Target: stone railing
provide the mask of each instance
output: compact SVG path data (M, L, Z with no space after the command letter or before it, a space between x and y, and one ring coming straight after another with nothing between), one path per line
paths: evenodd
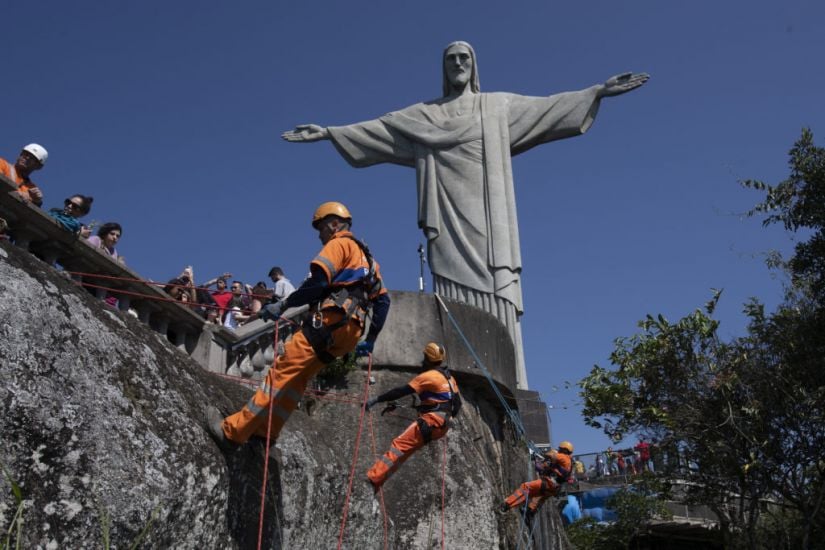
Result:
M157 332L165 336L180 349L190 355L206 369L214 372L251 376L262 371L266 356L264 341L269 340L269 361L271 364L272 342L272 322L267 332L259 338L250 338L248 334L267 324L259 321L237 333L220 326L209 323L187 306L174 300L162 290L162 285L144 281L140 275L91 245L85 240L65 230L43 210L22 200L15 192L16 185L0 174L0 216L6 220L16 245L33 253L50 265L59 264L78 284L83 284L102 300L111 295L118 299L118 309L125 312L133 309L139 319Z

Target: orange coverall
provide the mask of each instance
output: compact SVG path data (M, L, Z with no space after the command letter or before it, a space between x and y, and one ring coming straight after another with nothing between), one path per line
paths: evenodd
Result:
M39 207L42 203L42 198L35 201L29 192L30 189L37 188L37 185L29 179L20 177L15 170L14 165L5 160L0 157L0 172L18 186L17 192L26 202L31 202Z
M421 402L419 420L413 422L399 435L392 442L389 450L373 464L366 474L375 487L380 487L414 453L430 441L442 438L449 431L448 416L452 395L451 386L457 395L459 391L454 377L450 376L449 380L442 374L443 370L430 369L416 377L407 384L420 396ZM422 433L419 421L425 423L431 430L431 436L427 440ZM443 408L432 412L425 412L429 408Z
M572 463L570 455L561 452L557 452L554 459L548 459L543 461L540 466L540 475L539 479L524 483L505 500L506 504L512 509L523 504L527 498L531 498L528 507L534 513L546 499L557 494L561 483L565 483L569 477Z
M244 443L253 435L267 437L267 421L270 405L273 406L270 439L276 439L288 418L300 401L308 383L326 363L320 359L303 331L297 331L284 347L284 353L270 370L259 389L240 411L224 419L223 428L225 437L237 443ZM360 247L350 238L351 232L343 231L335 234L310 264L325 271L331 289L360 284L369 271L369 265ZM325 350L333 356L339 357L353 351L362 333L366 311L358 307L350 320L332 332L332 344ZM352 297L340 308L332 299L328 298L321 303L321 318L324 326L334 325L343 319ZM387 292L381 281L379 267L375 262L375 275L378 282L371 290L370 299Z

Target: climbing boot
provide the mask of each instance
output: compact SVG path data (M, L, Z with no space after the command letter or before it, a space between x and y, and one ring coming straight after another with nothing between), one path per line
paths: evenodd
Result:
M506 502L502 502L499 507L497 511L501 514L504 514L510 511L510 507Z
M528 510L526 511L525 518L525 522L526 524L531 526L532 525L536 515L536 510L528 507Z
M381 486L375 483L368 476L367 475L366 480L369 486L372 490L373 491L373 495L377 494L380 490Z
M228 452L237 448L239 444L226 438L223 428L224 415L214 406L208 406L205 412L205 416L207 431L223 451Z

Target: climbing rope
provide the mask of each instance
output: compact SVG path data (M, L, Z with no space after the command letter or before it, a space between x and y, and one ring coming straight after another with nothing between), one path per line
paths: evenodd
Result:
M521 517L518 538L518 543L517 550L520 550L522 542L524 535L525 528L527 524L527 515L529 508L530 493L528 488L525 500Z
M540 520L537 514L533 519L532 525L529 532L528 537L527 549L525 550L530 550L533 546L533 535L536 527Z
M349 478L347 491L342 512L342 516L337 549L340 550L342 546L344 532L346 524L349 503L355 472L363 427L363 422L365 414L365 407L362 405L359 418L359 422L352 462ZM363 397L363 405L366 405L369 393L369 380L371 375L372 361L372 353L369 354L368 369L365 382Z
M273 405L272 400L272 395L274 384L270 384L269 391L269 406L267 423L266 447L263 478L263 483L261 491L261 500L259 518L259 525L257 550L261 549L264 518L265 497L267 486L268 471L271 437L271 425ZM277 348L279 330L278 323L275 323L274 336L274 344ZM275 369L277 364L277 354L276 352L271 369Z
M109 286L91 283L81 279L78 284L87 288L104 290L114 295L129 296L151 301L168 302L175 302L188 307L197 307L205 309L228 309L215 305L202 303L195 301L164 297L126 290ZM120 281L135 282L151 286L180 288L186 290L204 290L211 293L210 287L199 287L158 282L148 280L125 277L121 277L82 272L66 271L69 275L81 277ZM258 295L242 291L239 295L263 301L268 301L270 297L266 295ZM240 309L241 314L254 313L250 308ZM284 318L285 321L296 324L293 320Z
M533 441L528 438L519 414L509 406L490 373L463 332L455 319L438 293L434 295L461 339L465 347L472 356L477 366L481 369L505 411L522 438L524 439L529 449L536 454L540 454L538 448ZM522 518L522 524L519 535L519 549L521 546L521 539L524 528L527 508L525 508L525 517ZM532 528L529 534L528 545L531 541L532 537ZM529 502L529 491L525 503L525 507Z
M481 369L488 381L498 399L521 436L523 437L529 447L535 454L539 454L539 450L535 443L528 439L526 435L526 431L517 412L511 408L502 394L489 371L484 364L454 318L439 294L434 295L461 339L465 347L472 356L477 366Z
M156 286L165 287L167 286L192 290L204 290L208 292L213 292L208 286L195 286L174 284L166 283L144 279L106 275L95 273L69 271L65 271L65 273L83 278L94 278L117 281L132 282L140 283L149 286ZM270 295L258 295L247 292L242 292L241 295L248 296L252 298L264 298L269 299ZM114 292L123 292L118 288L109 288ZM80 281L80 284L86 286L87 283Z
M443 438L442 476L441 491L441 548L444 550L445 546L445 489L447 453L447 438L448 434L445 434Z
M540 454L539 450L533 441L528 438L519 414L510 407L485 365L461 329L459 325L447 307L440 295L436 293L434 295L460 338L462 342L473 358L475 363L484 374L498 399L519 434L525 441L532 454ZM521 542L526 522L527 506L529 503L529 490L525 502L525 509L519 533L519 550L521 547ZM528 535L528 544L531 544L532 534L532 528Z
M379 493L383 519L384 537L384 550L387 550L388 546L388 519L386 511L383 489L383 484L378 491ZM378 454L374 430L374 425L372 415L368 415L368 419L370 431L373 456L376 461L380 458Z

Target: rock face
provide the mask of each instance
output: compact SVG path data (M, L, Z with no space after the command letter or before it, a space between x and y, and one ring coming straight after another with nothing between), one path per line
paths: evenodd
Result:
M251 390L204 371L185 354L132 317L113 310L47 265L6 243L0 243L0 381L0 463L23 491L22 548L101 548L108 536L112 548L127 548L142 535L142 548L253 548L257 545L265 444L257 439L229 454L221 454L202 427L202 410L208 403L231 413L249 398ZM404 406L391 415L365 416L343 541L343 548L385 548L412 548L441 548L443 483L444 490L443 527L446 548L515 548L521 531L517 512L497 516L493 509L527 474L526 453L483 388L461 386L465 406L449 436L419 451L384 486L384 510L365 480L365 471L416 414ZM311 400L293 414L272 452L265 499L262 548L336 548L360 416L360 407L352 402L363 394L366 369L351 374L327 394ZM536 548L566 548L557 513L548 504L541 519L545 533ZM409 380L415 371L374 367L371 396ZM18 507L4 475L0 483L0 526L4 534Z

